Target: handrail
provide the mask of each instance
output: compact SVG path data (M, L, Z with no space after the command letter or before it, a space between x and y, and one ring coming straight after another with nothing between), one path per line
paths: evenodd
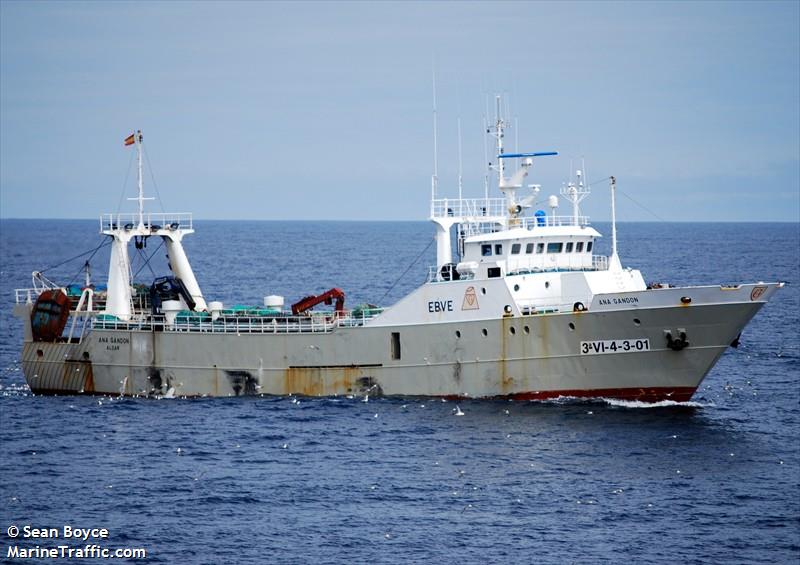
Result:
M193 229L193 224L192 213L183 212L169 213L147 212L143 214L143 220L145 227L153 229ZM138 226L139 218L138 213L125 212L113 214L109 213L100 215L100 232L122 228L132 229Z
M553 227L563 227L565 226L584 227L590 224L588 216L578 216L577 221L575 217L571 216L545 216L540 218L534 217L507 218L505 224L499 230L497 224L493 222L479 221L470 222L463 224L464 237L468 237L488 233L494 233L508 229L524 229L535 232L538 229Z
M178 316L172 323L168 323L164 315L145 314L128 321L97 316L96 312L92 319L92 327L98 329L150 331L156 328L166 332L186 332L235 334L250 333L262 334L267 333L281 334L286 333L327 333L338 327L351 327L362 326L369 320L379 315L384 310L376 309L368 313L362 312L353 315L352 311L341 312L316 312L309 316L278 315L274 316L247 316L225 315L213 320L211 316L194 313L184 316Z
M431 202L431 217L472 217L476 218L481 217L495 217L499 216L503 217L507 215L506 204L505 198L483 198L461 199L433 199Z
M542 266L536 265L530 266L526 265L510 268L506 274L509 276L556 272L603 271L608 270L608 256L593 255L591 266L582 263L578 264L554 265ZM470 272L458 273L458 279L454 279L451 277L443 276L441 268L435 265L429 266L426 281L427 283L446 282L453 280L471 280L475 278L475 273Z
M434 265L428 266L428 273L426 281L427 283L436 282L446 282L453 280L452 275L448 278L447 276L443 276L442 269ZM458 280L470 280L474 278L474 273L470 272L458 273Z
M15 304L31 304L35 302L38 297L45 289L43 288L18 288L14 290L15 294Z

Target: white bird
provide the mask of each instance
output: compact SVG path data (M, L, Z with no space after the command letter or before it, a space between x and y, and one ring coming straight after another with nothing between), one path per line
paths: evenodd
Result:
M462 411L461 410L459 406L457 404L455 412L456 417L457 416L464 416L464 412Z

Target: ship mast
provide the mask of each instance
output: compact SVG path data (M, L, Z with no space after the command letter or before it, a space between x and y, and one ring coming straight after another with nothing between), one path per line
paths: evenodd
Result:
M431 186L432 200L436 200L438 185L438 129L437 108L436 85L436 79L435 68L434 66L432 75L433 87L433 158L434 162L433 173L431 179Z
M137 228L144 229L144 201L149 200L154 200L153 197L144 198L143 189L143 175L142 150L143 136L141 130L137 130L135 137L135 141L137 152L138 174L138 196L135 198L130 198L127 200L133 200L138 201L138 216L139 220Z
M143 217L144 202L143 189L143 184L142 151L142 145L143 137L139 129L136 136L137 159L138 165L138 200L139 222L139 226L140 228L144 226Z
M131 284L131 265L128 250L128 244L132 238L139 242L151 236L159 236L163 239L167 252L169 265L175 277L180 279L194 302L193 311L207 311L207 306L181 242L184 235L194 233L191 222L191 214L178 213L174 214L156 214L148 213L147 223L144 216L144 202L155 198L144 196L143 183L143 137L140 129L125 139L125 146L136 144L138 171L138 193L136 197L127 199L138 203L138 213L124 214L108 214L101 217L101 232L113 238L109 264L106 306L104 312L121 320L130 320L136 313L132 299ZM158 223L153 223L154 216Z
M504 178L504 169L505 171L504 161L502 157L504 150L503 142L505 123L502 118L500 113L501 109L501 99L500 95L496 95L496 118L493 135L497 141L498 164L494 167L498 174L499 179L499 183L502 183Z
M612 271L617 271L622 270L621 263L617 251L616 213L616 180L614 176L610 176L611 200L611 211L612 233L612 253L609 268Z
M573 212L573 225L580 225L580 203L590 192L590 187L584 183L585 171L585 161L582 161L582 169L579 169L575 172L576 176L576 180L572 181L572 172L570 175L570 180L566 186L562 186L560 193L572 204Z

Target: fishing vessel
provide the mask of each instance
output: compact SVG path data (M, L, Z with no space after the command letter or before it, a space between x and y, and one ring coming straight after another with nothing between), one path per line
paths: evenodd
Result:
M639 270L622 266L616 246L615 178L609 178L612 211L611 256L596 255L595 244L600 235L580 212L580 202L591 192L580 172L559 191L571 206L571 214L558 215L558 195L545 199L550 209L530 213L542 187L524 184L534 162L556 152L506 153L504 143L505 120L498 114L488 132L494 139L497 156L491 167L498 179L499 196L440 198L434 173L429 214L435 229L436 264L429 268L426 282L393 305L345 308L345 292L338 288L304 297L287 308L282 296L267 296L259 307L228 307L204 296L181 241L194 232L191 214L146 212L142 176L142 132L137 132L124 141L138 150L138 212L107 214L100 217L100 232L112 245L106 289L87 283L76 288L62 287L35 271L31 288L17 289L15 311L25 327L21 363L28 386L36 394L101 394L141 396L340 395L545 399L559 397L601 397L651 402L688 400L726 349L737 345L742 329L783 284L779 282L679 287L646 284ZM133 283L129 244L141 248L150 238L164 240L171 273L144 284Z

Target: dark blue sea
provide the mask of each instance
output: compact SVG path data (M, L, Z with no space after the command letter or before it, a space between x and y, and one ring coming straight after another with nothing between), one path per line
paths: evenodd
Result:
M797 224L655 223L619 225L622 264L642 269L646 280L686 285L780 280L789 282L746 328L739 349L729 349L689 403L649 405L611 401L459 402L464 417L455 417L455 403L418 398L317 398L147 399L31 396L20 370L21 325L12 315L13 288L30 286L30 271L50 267L45 274L58 283L81 282L84 256L59 267L55 264L101 244L96 221L4 220L0 223L0 560L8 559L8 547L64 546L64 539L12 540L9 526L108 528L109 539L65 542L78 548L92 542L106 548L146 548L146 563L799 563L800 557L800 231ZM231 222L198 220L185 244L206 297L232 304L259 304L267 293L295 299L336 286L345 289L350 306L368 302L389 305L421 283L434 257L433 230L427 223L313 222ZM133 265L143 283L165 272L164 249L152 244L142 251L154 259ZM102 247L91 259L95 282L104 282L109 247Z

